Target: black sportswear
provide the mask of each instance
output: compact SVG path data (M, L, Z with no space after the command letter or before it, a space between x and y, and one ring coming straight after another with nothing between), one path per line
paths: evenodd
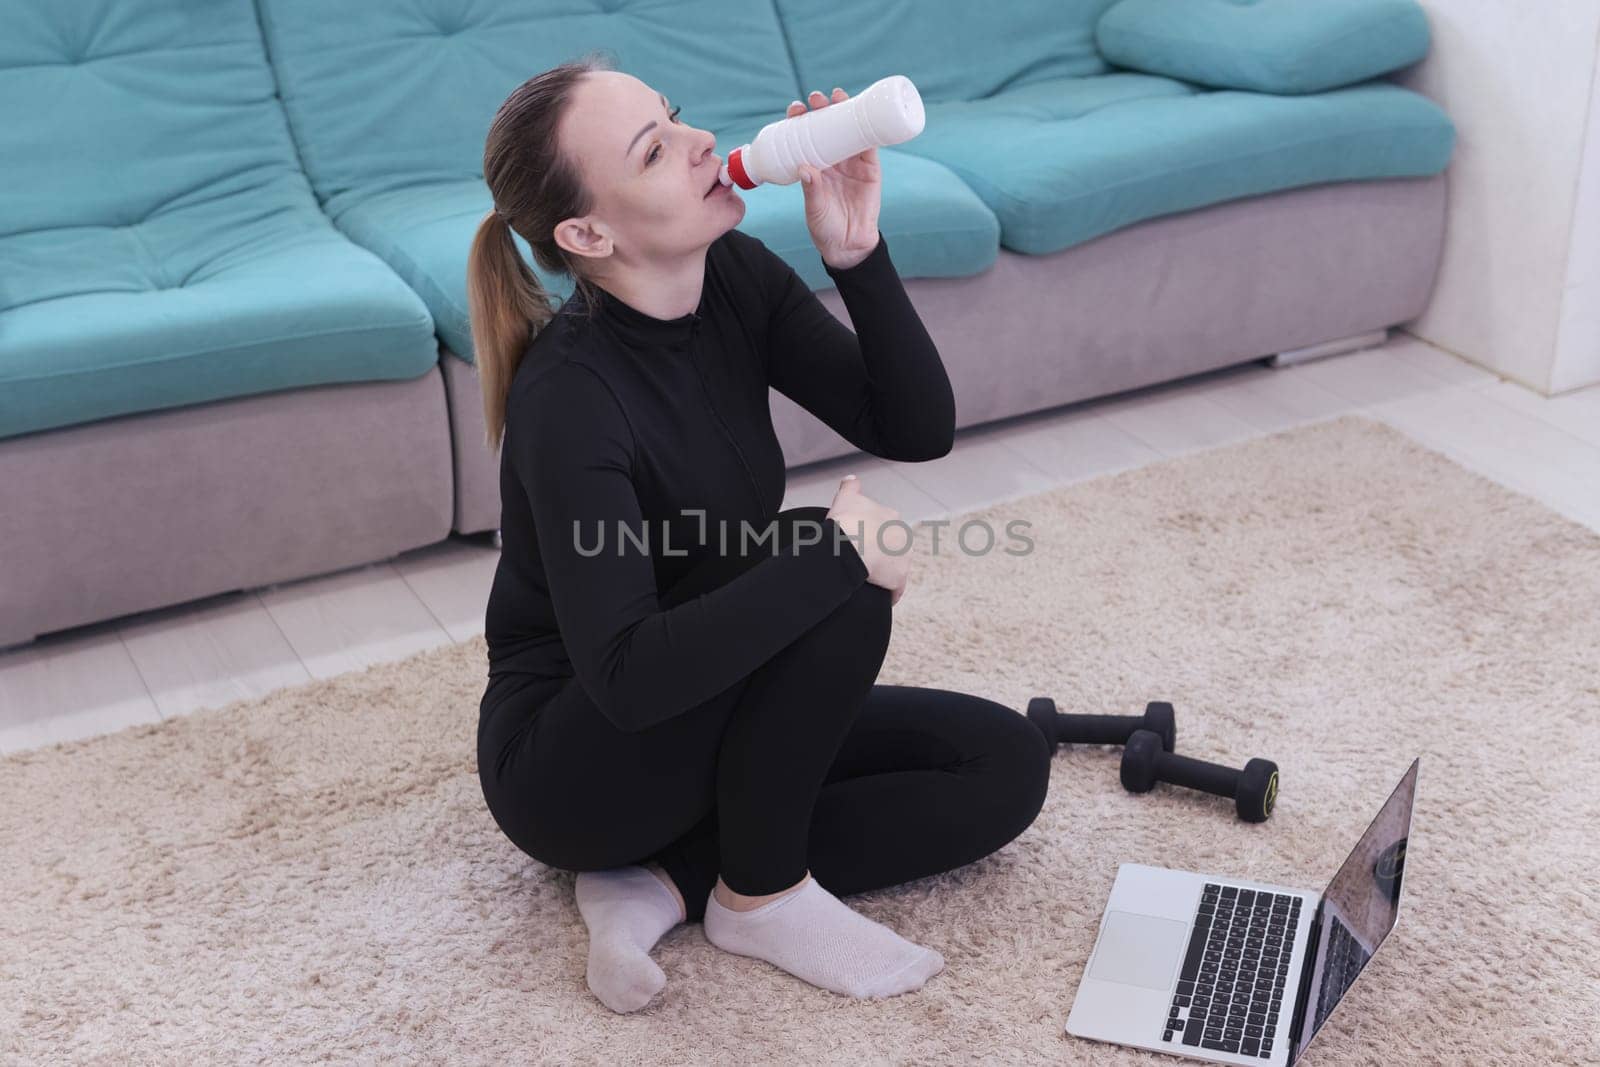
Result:
M856 332L839 322L791 267L758 239L734 229L710 244L698 310L669 321L647 315L601 288L592 322L582 290L575 290L526 349L509 391L500 471L502 548L485 613L490 679L509 673L552 694L574 675L606 718L624 731L641 731L699 705L751 673L843 603L867 577L867 566L841 526L827 518L823 538L790 554L772 554L770 541L746 541L744 551L769 555L720 588L664 610L659 595L707 557L737 551L743 523L758 536L777 515L785 493L785 461L771 421L769 386L796 401L859 449L895 461L922 461L945 455L953 445L954 394L937 350L905 292L883 237L862 262L842 270L823 263L843 299Z

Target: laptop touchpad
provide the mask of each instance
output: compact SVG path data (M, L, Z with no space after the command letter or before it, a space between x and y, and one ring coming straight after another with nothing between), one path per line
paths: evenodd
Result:
M1089 977L1164 991L1170 989L1185 950L1188 923L1124 911L1109 911L1103 928Z

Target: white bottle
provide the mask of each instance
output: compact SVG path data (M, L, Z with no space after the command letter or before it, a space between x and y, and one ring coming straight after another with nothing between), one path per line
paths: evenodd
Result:
M820 170L873 147L901 143L918 135L924 128L925 114L920 95L910 79L903 75L891 75L874 83L857 95L766 124L752 141L730 151L718 174L722 185L751 189L760 184L789 185L798 179L802 162Z

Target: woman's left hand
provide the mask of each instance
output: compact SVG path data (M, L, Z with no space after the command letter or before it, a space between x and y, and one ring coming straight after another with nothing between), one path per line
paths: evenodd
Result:
M803 163L800 168L807 226L823 260L837 269L844 269L859 263L876 248L879 240L878 218L881 199L881 169L876 146L820 170ZM809 98L812 110L849 99L844 89L835 87L831 102L819 91L812 91ZM807 110L805 104L795 100L787 109L786 118L802 114Z

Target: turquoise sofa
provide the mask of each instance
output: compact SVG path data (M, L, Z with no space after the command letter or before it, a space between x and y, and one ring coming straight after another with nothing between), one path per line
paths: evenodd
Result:
M160 606L361 564L499 524L498 456L487 451L466 310L465 263L470 236L491 204L480 170L487 123L510 90L534 72L597 48L683 106L685 120L715 132L723 155L812 89L857 91L890 72L910 75L926 102L927 128L917 139L885 150L882 222L901 274L950 371L963 427L1385 330L1423 311L1437 271L1453 124L1435 104L1385 77L1426 55L1428 23L1414 0L1021 0L1003 5L704 0L667 5L619 1L562 10L516 0L473 10L447 0L126 0L96 8L37 0L0 0L0 151L6 187L0 214L0 645ZM799 186L752 190L741 226L786 258L842 321L850 321L805 231ZM781 395L772 394L774 421L791 466L844 454L852 447ZM543 276L559 298L571 280Z

